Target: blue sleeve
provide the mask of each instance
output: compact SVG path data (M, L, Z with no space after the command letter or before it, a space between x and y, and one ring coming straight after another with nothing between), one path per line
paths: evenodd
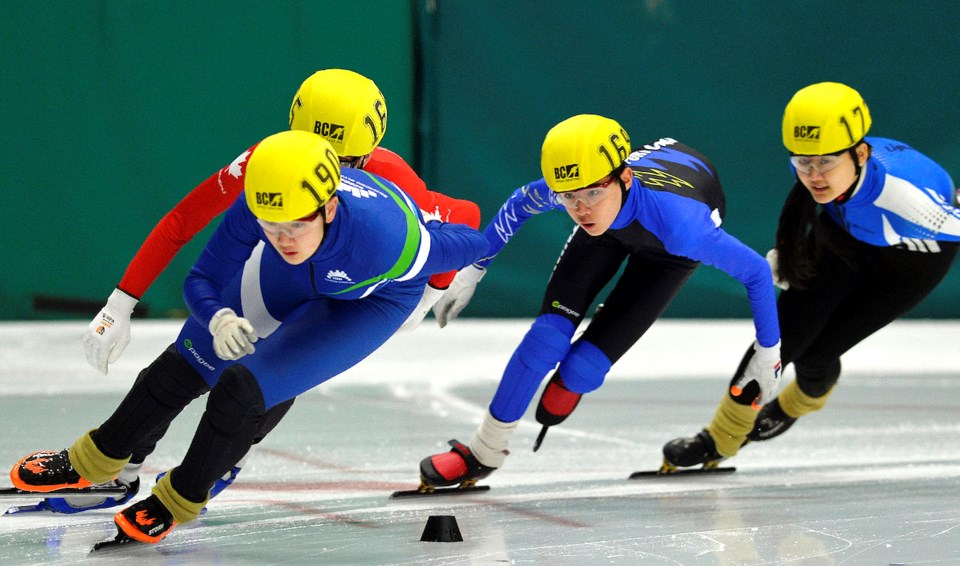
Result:
M761 346L769 347L774 345L781 339L776 304L776 295L771 271L766 259L721 228L719 215L712 212L705 204L675 195L660 193L657 204L665 209L660 211L653 226L668 252L693 259L721 270L741 282L746 289L752 309L757 340Z
M765 258L720 228L716 228L700 241L700 248L706 252L699 257L692 257L723 271L741 282L746 289L752 310L757 340L761 346L768 347L775 345L780 339L780 332L776 304L776 295L770 267Z
M430 252L427 258L423 271L432 274L458 270L484 257L488 249L488 242L482 233L462 224L431 221L424 226L430 239Z
M222 289L242 272L244 264L259 241L259 231L255 220L246 205L244 196L242 193L227 211L224 218L204 248L199 258L190 271L184 283L184 298L192 316L206 329L215 312L227 306L222 299Z
M516 189L501 207L495 217L485 229L483 233L489 245L486 255L475 263L480 267L486 267L527 220L535 215L562 207L555 200L552 192L542 178Z

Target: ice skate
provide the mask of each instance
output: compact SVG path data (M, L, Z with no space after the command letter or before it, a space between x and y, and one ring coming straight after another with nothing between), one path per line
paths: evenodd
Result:
M692 437L679 438L666 443L663 448L664 459L659 473L666 474L677 472L679 468L686 468L700 465L703 470L716 469L725 458L718 453L714 441L706 428Z
M77 495L65 495L61 497L47 497L35 505L13 507L7 510L7 514L30 512L49 512L67 514L73 514L91 510L108 508L126 504L138 493L140 484L139 473L142 464L131 464L127 463L116 479L83 489L90 490L90 494L84 493ZM120 495L111 495L104 492L102 497L93 497L94 492L113 490L119 491Z
M418 489L421 493L433 491L437 488L458 485L460 489L473 487L478 481L490 475L496 468L486 466L480 463L472 453L468 447L454 439L448 442L453 448L447 452L431 456L422 460L420 466L421 485Z
M779 403L778 398L774 400L762 407L758 414L753 428L747 436L748 441L763 441L772 439L786 432L798 419L784 413Z
M136 503L117 513L114 517L119 533L117 537L113 542L123 545L125 537L141 542L155 544L167 536L176 524L172 515L155 494L150 496Z
M60 497L48 497L33 505L15 506L7 509L6 514L11 514L33 512L49 512L65 514L73 514L91 510L108 508L126 504L138 493L140 482L138 478L128 485L119 479L89 487L90 493L79 493L75 495ZM97 491L113 489L122 491L120 495L103 494L99 497L95 497Z
M65 488L83 488L92 486L90 481L83 479L70 463L68 448L59 452L43 451L34 453L22 459L11 469L10 478L15 487L26 491L45 493Z

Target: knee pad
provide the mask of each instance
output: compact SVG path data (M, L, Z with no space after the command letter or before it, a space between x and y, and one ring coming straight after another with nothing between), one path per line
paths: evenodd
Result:
M219 432L231 435L240 429L251 427L259 427L260 421L266 412L266 406L260 386L253 374L243 365L238 364L228 368L222 374L216 386L212 389L208 400L206 413L210 424Z
M209 387L196 371L177 351L172 344L149 366L138 375L135 385L142 383L155 400L169 407L182 408L201 395L209 391Z
M563 377L563 382L566 388L575 393L583 394L595 390L601 386L612 365L608 357L593 343L581 339L572 346L568 354L560 364L559 372Z
M531 371L538 373L541 378L566 356L571 346L570 341L575 329L572 322L565 318L558 315L548 314L540 316L536 319L516 350L513 357Z
M525 411L543 378L560 361L565 357L570 349L570 340L575 330L573 323L560 315L546 314L537 318L511 357L490 407L490 411L495 418L503 422L512 422L520 419Z

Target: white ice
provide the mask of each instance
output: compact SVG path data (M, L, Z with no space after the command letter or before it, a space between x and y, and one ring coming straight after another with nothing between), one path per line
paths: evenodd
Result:
M502 370L530 321L456 321L441 331L431 318L415 333L398 336L360 366L301 397L283 423L254 452L235 485L214 500L200 520L176 528L163 542L88 556L92 544L113 537L112 509L73 515L37 514L0 516L0 563L9 564L136 562L140 564L550 564L959 564L960 558L960 380L957 375L960 322L899 321L878 333L844 356L844 374L827 407L774 441L749 445L728 462L739 470L731 475L626 480L631 471L658 468L662 444L674 437L691 435L707 423L754 331L748 321L660 321L613 369L601 389L586 396L570 419L550 431L539 453L530 450L539 428L533 417L536 397L513 439L507 463L486 481L492 490L477 495L390 501L391 491L416 487L419 459L447 449L447 439L468 440L491 400ZM0 323L0 465L11 465L30 451L61 448L108 417L138 372L177 336L178 321L134 321L132 345L105 378L86 365L78 342L85 323ZM202 398L183 413L145 465L143 495L158 473L179 463L204 405ZM430 515L455 515L464 541L452 543L419 542ZM10 505L37 501L29 499L2 501Z

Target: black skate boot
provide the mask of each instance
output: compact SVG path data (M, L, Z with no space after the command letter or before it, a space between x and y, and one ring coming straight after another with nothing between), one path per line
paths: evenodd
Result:
M91 482L83 479L73 467L69 459L67 448L59 452L43 451L34 453L22 459L11 468L10 477L14 486L25 491L40 492L48 492L64 488L82 488L92 486Z
M572 392L566 388L560 375L557 371L549 381L542 394L536 410L536 419L543 427L533 446L534 453L538 450L546 434L549 427L562 423L574 410L582 398L582 394Z
M457 484L462 488L472 487L477 481L490 475L496 468L485 466L481 464L465 445L454 439L448 442L453 447L450 451L428 457L422 460L420 464L421 486L417 489L421 492L429 492L438 487L445 487Z
M670 473L675 471L679 468L702 465L702 469L715 469L724 458L717 452L715 443L706 428L692 437L680 438L671 441L664 445L663 449L664 461L659 473Z
M127 537L136 541L153 544L157 543L171 532L177 523L173 520L173 516L156 495L151 495L119 512L113 517L119 532L117 539L122 543L122 537Z
M748 441L765 441L776 437L787 431L798 419L794 417L791 417L783 412L778 400L774 400L762 407L758 414L753 428L747 436Z

